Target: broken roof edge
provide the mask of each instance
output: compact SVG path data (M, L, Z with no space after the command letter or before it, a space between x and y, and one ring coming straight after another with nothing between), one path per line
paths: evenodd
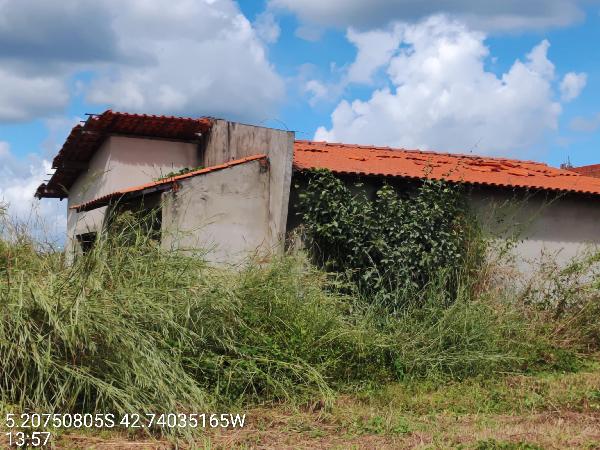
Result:
M178 181L221 170L254 161L264 161L268 164L268 159L266 154L258 154L230 161L226 163L192 171L187 173L162 179L149 183L119 190L113 192L89 201L69 207L69 209L79 212L83 212L88 211L102 207L112 203L115 199L119 200L126 196L136 196L171 189L176 186Z

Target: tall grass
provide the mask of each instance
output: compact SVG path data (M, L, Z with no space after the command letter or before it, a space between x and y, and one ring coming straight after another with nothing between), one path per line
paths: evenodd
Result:
M0 239L0 402L40 411L134 412L200 410L261 402L328 400L335 391L362 384L418 377L459 377L549 367L546 353L555 351L552 330L535 326L510 301L500 302L495 294L459 287L450 303L440 284L430 283L421 291L422 299L396 316L357 297L340 294L336 279L314 268L301 255L281 257L264 266L250 262L239 270L210 267L201 259L162 250L134 218L101 235L92 251L67 265L63 254L45 249L22 231Z

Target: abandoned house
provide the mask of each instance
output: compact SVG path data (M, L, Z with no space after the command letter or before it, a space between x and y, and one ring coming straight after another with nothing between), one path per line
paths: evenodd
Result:
M168 249L209 249L208 260L216 262L239 262L249 255L278 251L283 247L286 233L297 224L293 201L304 170L325 168L349 180L361 179L366 189L373 191L385 181L400 186L425 178L440 179L469 186L469 202L482 218L490 217L493 206L517 197L524 205L512 220L528 224L514 250L519 270L526 272L544 255L552 255L558 262L566 262L588 246L600 244L600 179L585 171L555 168L538 162L356 145L295 140L293 132L246 125L213 118L185 118L118 113L109 110L101 114L91 116L81 125L75 126L53 162L55 173L37 189L37 198L68 198L66 250L70 256L89 248L104 225L107 209L117 204L120 208L160 207L160 244Z

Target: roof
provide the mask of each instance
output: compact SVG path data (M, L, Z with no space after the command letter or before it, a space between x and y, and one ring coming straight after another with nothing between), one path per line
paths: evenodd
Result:
M294 168L298 170L325 168L341 174L346 174L417 178L444 179L448 181L483 185L526 188L600 195L600 179L593 168L600 165L569 169L558 169L539 162L456 154L358 145L304 141L295 141ZM198 134L207 132L213 124L212 118L188 118L120 113L109 110L101 114L90 116L85 123L74 128L52 163L56 171L47 184L40 185L36 193L37 197L52 197L63 198L68 196L68 190L81 172L86 169L89 160L108 135L115 134L193 141L198 139Z
M90 115L83 125L75 125L65 142L53 161L52 168L56 170L48 182L40 185L36 192L36 197L64 198L68 196L68 190L72 185L81 171L86 169L89 160L108 135L124 135L192 141L200 139L198 134L208 131L212 125L212 118L188 118L121 113L108 110L99 115Z
M177 182L185 179L225 169L252 161L267 161L267 157L264 153L255 155L231 161L227 163L193 171L184 174L162 179L152 182L116 191L84 203L69 207L79 212L92 210L107 205L112 202L148 194L154 192L167 190L177 188Z
M564 192L573 192L600 195L600 179L583 175L574 171L555 168L539 162L435 152L333 143L305 141L295 141L294 168L300 170L319 168L329 169L335 173L344 174L397 177L417 179L425 178L480 185L537 189Z
M568 170L587 176L600 178L600 164L593 164L595 165L591 165L576 167L572 167L568 168Z

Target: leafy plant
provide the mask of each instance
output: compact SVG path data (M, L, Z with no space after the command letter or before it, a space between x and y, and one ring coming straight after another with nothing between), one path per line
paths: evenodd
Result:
M177 176L186 174L195 171L199 170L204 168L204 166L196 166L196 167L189 168L191 167L185 167L179 170L175 171L168 172L168 173L162 176L155 179L153 180L155 181L159 181L163 180Z
M483 253L476 234L477 229L470 218L459 187L438 181L426 180L408 194L400 194L393 186L385 184L376 193L371 202L359 185L357 195L330 171L318 170L309 173L307 186L299 197L299 210L313 256L317 263L328 270L346 274L355 284L360 294L394 309L402 308L430 283L441 283L448 293L444 301L448 303L456 294L458 274L465 275L464 269Z

